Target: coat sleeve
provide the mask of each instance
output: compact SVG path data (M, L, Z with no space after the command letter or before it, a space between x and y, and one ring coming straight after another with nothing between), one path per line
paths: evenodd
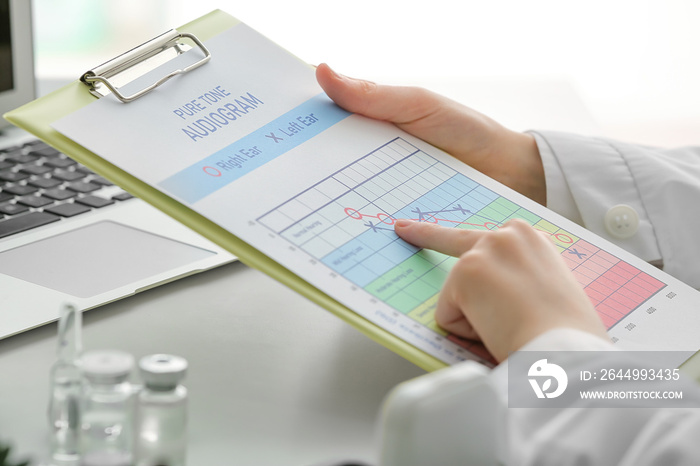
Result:
M509 465L528 466L606 465L635 466L672 465L700 465L700 444L697 439L700 434L700 388L693 381L683 377L672 388L683 392L683 401L675 408L656 407L648 402L639 402L637 407L603 407L595 400L581 401L574 406L548 409L507 408L507 438ZM524 351L568 350L573 351L593 351L602 368L607 361L611 364L623 362L624 366L632 369L649 367L644 361L632 358L628 352L617 351L610 343L590 334L575 329L559 328L543 334L523 347ZM492 371L490 378L507 403L507 360ZM566 390L576 390L575 374L581 369L572 362L566 365L570 386ZM670 388L662 382L645 384L644 389L664 391ZM606 390L623 390L631 388L623 383L619 385L604 385L599 388Z
M700 242L696 239L700 231L700 147L664 149L636 145L610 140L549 131L533 131L544 162L547 185L548 207L647 261L663 266L665 271L696 288L700 288ZM606 214L616 205L625 205L633 208L639 218L639 225L634 235L623 239L612 236L605 224Z

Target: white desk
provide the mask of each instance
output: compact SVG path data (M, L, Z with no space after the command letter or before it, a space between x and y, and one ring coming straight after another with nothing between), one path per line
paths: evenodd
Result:
M422 370L367 338L331 314L259 272L237 263L172 283L86 313L84 317L84 344L86 348L117 348L131 352L136 357L163 351L181 355L190 361L190 372L185 382L190 394L190 420L189 465L303 466L344 457L374 461L374 423L383 397L397 383L422 374ZM48 371L54 360L57 325L53 324L0 341L0 439L14 441L18 454L32 454L36 460L47 455L46 407L48 394Z

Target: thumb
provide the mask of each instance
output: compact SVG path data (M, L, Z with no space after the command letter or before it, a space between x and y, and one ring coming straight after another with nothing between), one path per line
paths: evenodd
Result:
M400 125L413 122L434 113L441 103L439 96L421 88L379 85L374 82L346 77L333 71L327 64L323 63L316 68L316 77L319 84L330 98L338 105L351 112L356 113L375 119L387 121Z

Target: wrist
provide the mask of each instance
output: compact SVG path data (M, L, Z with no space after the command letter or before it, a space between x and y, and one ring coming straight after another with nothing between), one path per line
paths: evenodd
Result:
M576 319L571 319L561 320L556 319L546 322L533 322L527 323L521 326L511 339L507 354L520 350L525 347L531 347L532 343L536 341L546 334L559 329L566 329L570 332L577 332L599 340L609 344L607 333L602 325L597 321L580 321Z
M504 178L508 186L542 205L546 205L546 185L544 168L535 137L531 134L508 130L502 139L501 150L511 152L508 158L511 162L511 167L504 167L506 171Z
M616 349L607 335L602 336L598 334L568 326L560 326L549 330L539 335L520 348L521 351L578 351L589 350L602 351Z

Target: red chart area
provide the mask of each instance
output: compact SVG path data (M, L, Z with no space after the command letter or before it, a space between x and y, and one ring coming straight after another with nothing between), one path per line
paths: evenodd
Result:
M575 244L563 251L562 255L595 307L608 329L616 324L627 315L667 285L633 266L583 240L578 240Z

